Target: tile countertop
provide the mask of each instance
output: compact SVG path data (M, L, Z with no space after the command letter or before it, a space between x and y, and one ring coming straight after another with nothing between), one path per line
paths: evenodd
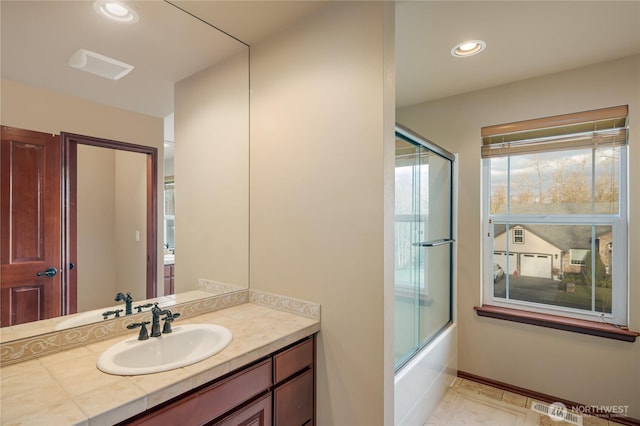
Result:
M96 364L99 355L111 345L137 334L137 329L130 334L0 368L0 400L2 425L103 425L117 423L269 354L320 330L320 320L314 319L252 303L247 303L174 322L174 328L181 323L210 323L223 325L233 332L233 340L223 351L201 362L166 372L135 376L121 376L106 374L97 369Z

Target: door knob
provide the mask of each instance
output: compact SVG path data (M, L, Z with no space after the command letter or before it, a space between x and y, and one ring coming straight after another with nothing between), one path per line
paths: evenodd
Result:
M36 273L36 276L43 276L52 277L56 275L57 273L57 269L53 267L50 267L43 271Z

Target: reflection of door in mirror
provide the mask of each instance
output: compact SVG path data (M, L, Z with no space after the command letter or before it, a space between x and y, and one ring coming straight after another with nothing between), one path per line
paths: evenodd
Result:
M157 149L148 147L64 133L60 136L3 126L2 130L1 279L1 326L14 325L102 307L109 304L117 292L129 292L138 300L156 296L156 165Z
M82 312L103 307L111 301L117 292L130 293L136 301L156 296L156 196L157 148L84 136L62 133L62 140L65 153L67 187L65 208L67 213L64 225L68 236L64 245L65 264L76 265L65 278L67 313Z
M1 219L0 268L1 306L0 323L2 327L60 316L61 274L57 273L60 266L60 139L57 135L22 130L3 126L1 144L1 200L0 215Z

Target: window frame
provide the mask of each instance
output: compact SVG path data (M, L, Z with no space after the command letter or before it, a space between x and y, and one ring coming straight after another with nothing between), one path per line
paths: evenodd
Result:
M628 322L628 276L629 272L628 249L628 165L628 145L620 146L619 177L619 208L617 214L605 215L601 214L579 215L564 214L556 215L491 214L491 157L482 159L482 211L483 219L482 260L483 264L482 287L482 296L483 304L493 306L588 321L626 326ZM612 301L610 314L551 305L494 297L493 266L494 242L494 224L507 222L513 225L542 224L577 225L612 225L612 237L617 252L616 256L612 256Z

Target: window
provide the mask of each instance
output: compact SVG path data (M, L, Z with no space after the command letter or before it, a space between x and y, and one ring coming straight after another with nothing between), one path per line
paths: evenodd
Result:
M589 254L589 250L585 249L571 249L570 252L570 264L573 265L584 265L586 264L585 259L586 259L588 254Z
M622 325L627 323L627 171L626 149L627 145L626 106L483 128L483 168L485 235L483 243L484 271L483 303L496 306Z
M514 231L513 240L514 244L524 244L524 230L521 228L517 228L519 229L514 229Z

